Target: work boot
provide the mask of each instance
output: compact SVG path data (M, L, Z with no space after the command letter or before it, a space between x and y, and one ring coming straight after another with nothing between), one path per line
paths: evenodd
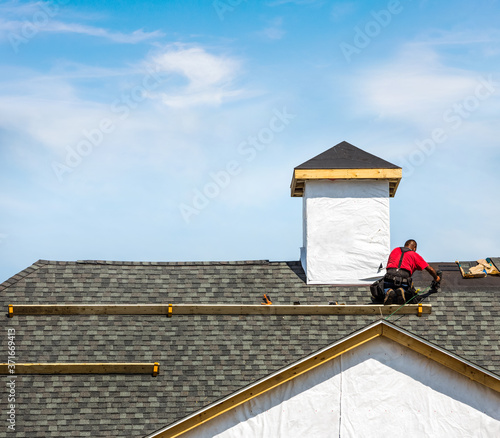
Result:
M395 293L396 297L396 300L397 304L405 304L406 302L405 292L403 288L398 288Z
M394 290L393 289L389 289L386 293L384 300L384 305L391 305L396 297L396 294Z

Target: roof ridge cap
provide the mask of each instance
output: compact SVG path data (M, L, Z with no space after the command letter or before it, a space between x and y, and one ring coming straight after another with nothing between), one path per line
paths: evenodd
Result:
M261 265L270 263L270 260L247 260L225 261L122 261L100 260L78 260L74 263L80 264L99 265L124 266L188 266L195 265L200 266L207 265L244 265L257 264Z
M40 268L50 263L50 261L40 259L34 263L18 273L12 276L0 284L0 291L2 291L13 285L19 281L25 278Z

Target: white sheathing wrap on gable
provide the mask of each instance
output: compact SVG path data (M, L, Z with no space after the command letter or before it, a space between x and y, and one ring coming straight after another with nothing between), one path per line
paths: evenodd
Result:
M301 251L301 261L309 284L368 284L384 275L386 271L379 271L380 264L386 264L390 248L389 182L385 180L318 180L320 181L306 181L303 199L303 247Z
M275 437L297 438L312 437L318 438L335 437L389 437L402 436L406 438L427 436L448 438L458 436L476 437L499 436L500 426L500 393L467 378L387 338L378 337L273 389L233 409L182 435L187 438L219 438Z

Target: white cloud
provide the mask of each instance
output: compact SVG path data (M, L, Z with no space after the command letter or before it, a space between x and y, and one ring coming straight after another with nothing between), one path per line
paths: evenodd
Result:
M78 140L83 127L93 128L99 119L97 113L104 113L106 109L105 105L83 99L78 96L78 92L67 80L47 75L38 76L32 72L22 72L14 70L10 73L19 79L7 81L0 89L0 128L8 132L21 132L31 142L53 151L59 151L64 147Z
M0 40L11 41L15 45L22 41L28 41L35 36L41 33L74 34L103 38L118 43L132 44L163 37L164 33L160 31L146 32L142 28L129 33L125 33L107 30L108 29L63 20L63 16L68 16L67 11L57 4L49 2L31 2L24 4L12 1L0 6ZM82 15L79 19L86 19Z
M188 46L181 44L176 44L167 47L164 52L153 57L151 61L152 67L162 74L172 74L180 76L186 80L187 84L178 85L175 90L156 94L168 106L179 108L200 105L218 105L227 100L236 98L243 95L243 91L234 88L233 83L242 69L239 61L228 56L211 54L201 47L195 46ZM150 96L155 97L155 93Z
M0 88L0 128L5 133L22 133L24 140L59 157L64 155L67 147L73 147L84 138L84 130L88 132L98 127L103 119L110 119L125 133L125 139L129 133L151 128L146 122L151 119L151 113L162 107L168 114L155 114L156 123L167 125L172 130L179 130L186 116L180 121L171 109L219 105L228 100L232 100L246 96L244 91L233 86L233 82L240 73L240 62L228 56L215 55L198 46L172 45L156 55L127 68L108 69L76 64L61 64L49 73L41 74L26 69L12 68L3 71L5 77ZM164 82L153 81L157 88L144 89L145 78L149 76L151 71L156 72ZM90 79L100 86L100 90L93 87L89 96L81 86L80 79ZM125 103L124 96L130 96L134 89L143 90L144 97ZM175 77L182 78L182 84L174 84ZM168 123L158 120L168 116ZM124 114L127 118L126 123L121 119ZM119 105L112 106L119 100ZM119 136L117 132L112 137Z
M443 115L446 111L470 96L474 96L483 79L487 79L490 75L477 71L471 71L448 66L443 58L432 48L419 44L410 44L405 46L394 60L370 69L364 69L363 72L353 77L359 92L356 103L358 112L375 114L382 119L403 120L424 128L437 122L442 124Z
M4 16L9 16L16 15L21 16L32 15L36 12L40 10L41 5L44 2L33 2L21 3L15 0L10 0L12 1L7 1L0 5L0 13Z
M238 68L238 63L231 59L223 57L219 57L208 53L201 47L188 47L181 45L174 45L167 48L165 52L155 57L153 61L158 65L166 72L172 72L179 73L185 76L189 79L191 88L196 89L200 89L232 80Z
M91 181L109 181L115 173L121 176L122 168L148 167L160 173L173 175L177 172L197 178L206 167L204 149L209 148L217 150L221 137L217 133L223 127L237 133L235 125L248 123L251 117L235 117L242 111L233 107L227 111L237 122L226 128L226 117L212 119L212 109L206 107L243 96L243 91L234 88L232 84L240 72L240 62L228 56L215 55L200 47L174 45L154 56L125 68L103 69L82 65L63 64L50 72L42 74L27 69L13 68L3 71L4 78L0 87L0 129L4 147L18 167L28 172L39 187L49 187L55 191L63 190L53 168L53 163L67 164L70 150L76 151L82 141L88 138L86 133L95 132L104 118L111 120L115 128L112 133L104 135L102 140L89 154L85 154L71 173L63 173L64 183L74 190L80 185L87 187ZM130 97L133 89L142 89L148 70L157 72L165 80L153 91L155 100L145 99L131 100L126 112L114 110L113 103L120 99L120 107L126 108L124 96ZM171 75L183 78L184 84L170 87ZM80 81L87 78L100 86L88 88L88 81ZM181 106L189 111L176 111ZM190 162L190 167L186 169L185 162Z
M55 21L50 23L45 28L41 29L46 32L61 33L74 33L97 37L101 37L117 43L125 43L134 44L148 40L163 37L164 33L160 31L146 32L141 29L133 31L132 33L127 34L119 32L114 32L101 28L73 23L66 23Z
M30 31L29 35L36 34L44 32L49 33L71 33L104 38L117 43L133 44L149 40L163 37L164 33L160 31L146 32L141 29L133 31L132 33L127 34L119 32L114 32L101 28L75 23L66 23L59 21L49 21L46 25L33 27L34 31ZM23 39L30 39L25 30L25 26L31 26L31 23L27 21L12 21L0 20L0 36L4 39L10 40L18 38Z

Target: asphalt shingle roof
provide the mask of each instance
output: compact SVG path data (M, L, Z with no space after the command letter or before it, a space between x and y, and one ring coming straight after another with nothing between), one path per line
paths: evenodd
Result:
M399 169L399 167L391 163L365 151L345 141L340 143L296 167L296 169Z
M5 326L16 330L16 362L161 362L160 374L156 377L144 375L22 375L16 379L16 437L90 436L95 437L136 437L146 435L187 415L375 321L381 317L352 315L328 316L199 315L189 316L114 315L34 316L18 315L11 319L5 318ZM62 304L66 303L109 304L150 303L259 304L263 293L269 294L275 304L326 304L331 300L353 304L370 304L368 286L307 286L300 262L271 262L265 261L174 263L83 261L78 262L40 261L0 285L1 302L6 313L8 304ZM427 299L433 306L432 314L424 317L393 315L390 321L500 376L500 277L463 280L455 263L432 264L444 270L443 290ZM421 272L414 276L417 286L427 287L431 278ZM4 334L2 342L5 352L7 338Z

